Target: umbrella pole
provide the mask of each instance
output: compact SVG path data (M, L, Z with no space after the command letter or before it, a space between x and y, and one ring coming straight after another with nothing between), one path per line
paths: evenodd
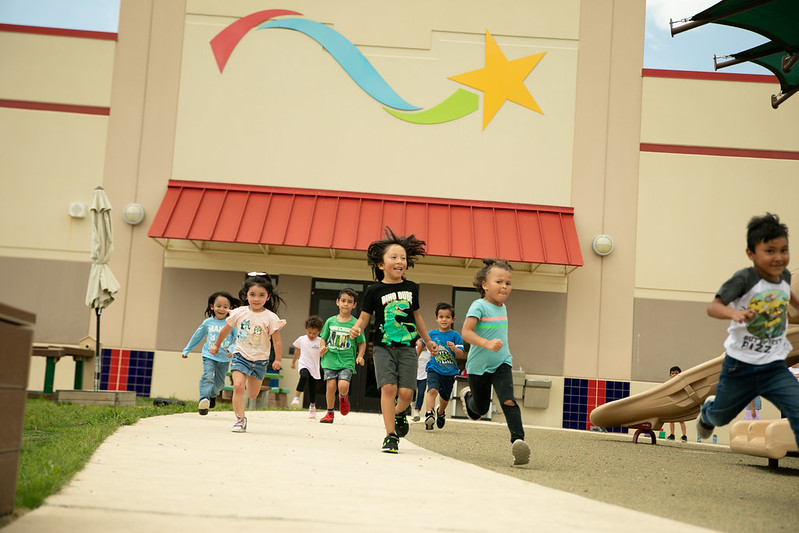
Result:
M100 339L100 320L102 309L101 307L96 307L96 340L95 363L94 388L95 391L100 391L101 362Z

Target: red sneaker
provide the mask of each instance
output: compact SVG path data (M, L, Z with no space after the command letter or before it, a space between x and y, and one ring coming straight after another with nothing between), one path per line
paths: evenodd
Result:
M320 419L320 423L333 423L334 421L334 416L333 412L329 411L328 411L324 417Z
M343 397L339 396L339 409L342 416L345 416L349 413L350 409L350 405L349 401L348 396Z

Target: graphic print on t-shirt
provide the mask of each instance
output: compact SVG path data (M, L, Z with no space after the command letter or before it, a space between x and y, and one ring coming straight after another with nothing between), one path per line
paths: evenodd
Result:
M390 300L385 306L384 311L384 322L381 327L383 334L382 342L387 344L392 343L397 343L407 345L416 337L416 328L414 324L410 323L402 323L397 319L407 319L412 309L410 302L407 300Z
M787 329L787 314L789 299L788 295L780 290L769 289L754 296L748 304L748 308L754 310L756 315L747 325L747 331L753 336L762 341L778 337Z

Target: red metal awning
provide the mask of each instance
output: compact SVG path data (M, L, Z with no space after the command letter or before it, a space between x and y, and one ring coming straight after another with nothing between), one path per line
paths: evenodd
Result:
M308 189L169 180L167 191L148 233L152 238L365 251L371 242L383 237L383 227L388 226L398 235L414 234L427 243L426 252L429 256L468 258L498 257L518 262L582 267L583 262L575 228L573 208L479 201L427 198Z

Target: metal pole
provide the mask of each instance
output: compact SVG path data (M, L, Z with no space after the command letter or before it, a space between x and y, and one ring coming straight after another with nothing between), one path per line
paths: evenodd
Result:
M101 364L100 337L100 320L102 309L101 307L96 307L96 340L95 363L94 390L99 392L100 388Z

